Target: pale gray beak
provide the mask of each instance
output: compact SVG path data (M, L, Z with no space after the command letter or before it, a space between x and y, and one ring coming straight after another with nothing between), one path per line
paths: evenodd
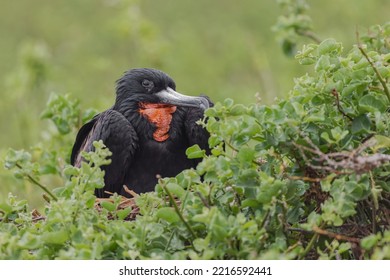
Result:
M179 106L192 107L200 108L204 110L208 109L209 107L209 103L207 99L203 97L196 97L184 95L175 91L171 88L169 87L165 89L158 92L153 95L157 96L160 99L161 103L175 105Z

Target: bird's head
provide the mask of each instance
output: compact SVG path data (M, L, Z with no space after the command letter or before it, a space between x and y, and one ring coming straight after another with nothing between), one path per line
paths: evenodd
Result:
M164 104L177 106L194 107L205 109L209 108L209 103L207 99L203 97L196 97L184 95L177 92L175 82L166 74L160 70L145 68L130 69L117 81L116 92L117 95L116 100L116 105L119 106L123 103L127 103L130 102L134 104L145 103L160 104Z

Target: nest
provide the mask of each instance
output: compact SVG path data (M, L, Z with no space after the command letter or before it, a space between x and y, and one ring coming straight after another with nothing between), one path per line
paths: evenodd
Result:
M120 202L118 205L116 211L121 210L129 208L131 208L131 210L128 215L124 218L124 220L129 221L135 220L136 218L139 214L139 207L138 207L135 202L135 198L139 195L138 194L131 190L126 186L123 186L124 189L126 193L130 194L133 197L129 198L122 196L120 196ZM114 203L114 199L110 198L97 198L95 202L95 209L96 209L100 212L102 212L103 206L102 208L101 202L106 201ZM108 218L112 220L116 219L116 216L111 213L109 213Z
M120 202L116 209L117 211L125 209L130 208L131 210L128 215L123 220L130 221L134 221L139 214L139 207L136 205L135 200L138 195L133 191L129 189L125 186L123 186L126 193L133 196L129 198L124 196L120 196ZM103 210L103 206L100 204L104 201L114 203L114 198L96 198L94 207L100 214ZM36 208L31 213L32 218L32 222L35 222L46 219L46 217L40 213ZM117 219L115 213L109 213L107 217L111 220ZM105 192L111 194L113 193Z

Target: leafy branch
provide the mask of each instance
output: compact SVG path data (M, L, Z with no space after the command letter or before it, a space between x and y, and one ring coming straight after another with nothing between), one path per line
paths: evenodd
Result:
M25 174L25 177L32 183L40 188L51 197L54 201L58 201L58 199L47 187L42 184L32 176L28 174ZM22 170L24 169L23 166L18 163L16 163L16 167Z
M358 47L359 50L369 63L377 76L379 81L381 84L389 102L390 102L390 93L389 89L385 80L379 72L377 68L371 60L364 49L363 46L360 41L360 37L358 32L357 30L356 34L358 45L357 43Z

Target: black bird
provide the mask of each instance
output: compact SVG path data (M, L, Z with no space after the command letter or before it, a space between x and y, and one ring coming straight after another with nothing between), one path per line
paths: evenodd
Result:
M109 197L106 191L127 196L127 193L122 189L124 184L137 193L153 191L159 177L174 177L183 170L196 166L199 160L191 160L187 158L185 152L188 147L197 144L208 153L208 132L196 122L202 118L206 109L213 105L207 96L194 97L183 95L175 91L175 82L166 74L158 70L145 68L128 70L116 83L116 103L109 109L97 115L80 129L77 135L71 155L71 165L80 166L82 160L81 151L93 151L92 143L96 140L102 140L112 153L110 165L102 167L105 172L105 188L95 190L96 197Z

